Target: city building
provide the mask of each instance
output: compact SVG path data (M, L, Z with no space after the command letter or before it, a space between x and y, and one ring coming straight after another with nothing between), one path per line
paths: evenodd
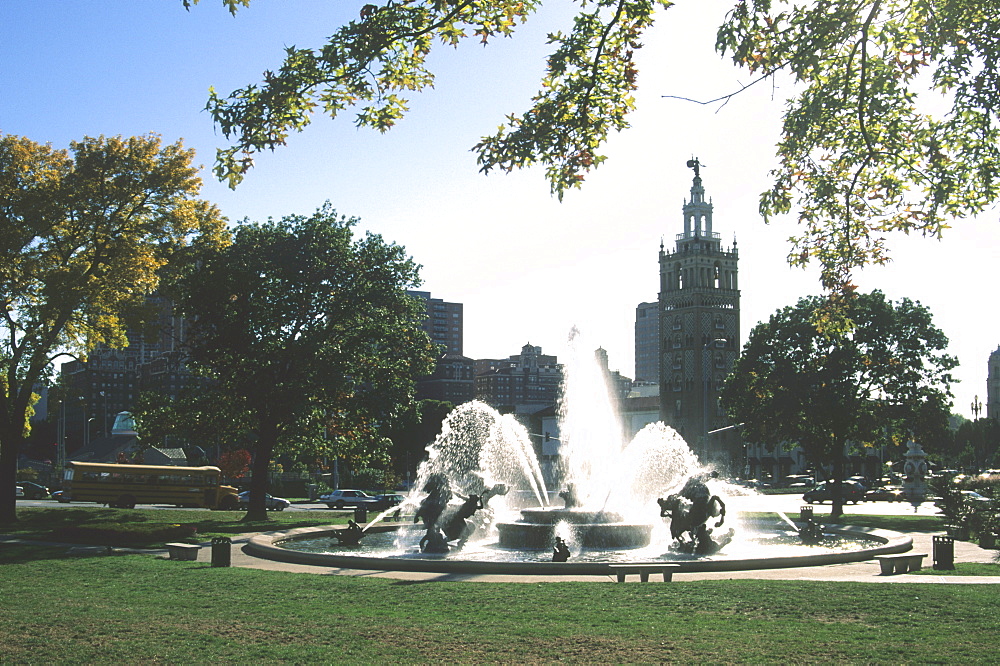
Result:
M660 337L659 332L659 304L655 302L644 302L637 306L634 332L635 344L635 359L634 374L636 382L659 382Z
M544 355L541 347L528 344L523 346L520 354L513 355L504 360L484 359L476 361L475 393L477 398L503 412L518 413L529 413L557 404L563 373L556 356Z
M130 328L126 333L128 344L124 349L112 349L100 343L84 360L73 360L60 365L61 396L59 436L62 442L61 451L68 453L87 447L96 439L110 439L116 414L132 410L140 392L144 390L165 390L167 383L160 378L152 379L150 373L154 367L169 366L173 379L168 382L175 390L165 392L176 397L176 390L192 378L178 359L186 325L184 319L174 315L171 301L162 296L154 295L147 298L147 303L157 314L145 329ZM176 359L171 363L165 361L170 358Z
M445 353L437 360L434 372L429 376L418 379L416 383L416 396L418 400L428 399L432 400L447 401L457 405L473 400L475 396L475 361L460 354L453 354Z
M440 352L434 371L431 375L417 379L414 391L418 400L431 399L451 402L456 405L473 400L475 396L474 376L475 372L473 360L463 356L463 304L447 302L439 298L432 298L431 292L407 291L409 295L422 301L425 307L426 317L422 323L422 327L432 341L439 346Z
M620 412L621 408L621 403L628 397L632 390L633 380L621 374L618 370L612 371L609 366L609 359L607 351L602 348L598 348L595 352L595 357L607 384L609 393L616 402L616 410Z
M441 346L443 353L463 355L463 304L448 302L438 298L432 298L430 292L416 291L407 291L409 295L423 301L426 309L426 318L422 325L423 330L427 333L433 342Z
M706 199L698 159L691 159L687 165L695 170L689 199L683 206L683 232L676 235L674 250L665 249L662 242L659 255L660 278L659 311L660 373L660 418L679 432L704 462L735 468L742 467L742 446L734 429L712 432L730 426L718 400L719 387L738 356L740 335L740 293L738 287L738 253L735 239L730 250L722 247L719 233L713 230L713 203Z
M999 348L990 354L988 366L986 414L989 419L1000 420L1000 346Z

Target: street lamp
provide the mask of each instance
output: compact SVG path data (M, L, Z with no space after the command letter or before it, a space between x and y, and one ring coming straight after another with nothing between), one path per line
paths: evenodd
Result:
M59 471L60 475L65 464L66 446L65 438L66 436L66 397L64 394L60 406L60 416L57 431L57 450L56 469Z
M979 420L979 415L982 409L982 404L976 394L973 401L971 405L971 409L974 416L974 420Z
M110 436L110 431L108 425L108 397L106 391L100 391L98 394L104 398L104 412L101 426L102 428L103 436L108 437Z

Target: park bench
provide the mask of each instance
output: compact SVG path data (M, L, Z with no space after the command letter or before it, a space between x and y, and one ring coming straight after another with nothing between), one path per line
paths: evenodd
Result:
M193 561L197 559L197 554L200 549L199 545L180 543L166 543L169 555L169 559L174 560L186 560Z
M922 561L926 554L904 553L900 554L880 556L874 558L879 562L881 569L880 573L883 575L906 573L910 571L916 571L922 569Z
M679 565L673 564L610 564L609 570L617 576L617 582L625 582L627 574L639 574L641 582L648 582L650 573L658 574L662 574L664 582L671 582L673 574L675 570L679 569Z

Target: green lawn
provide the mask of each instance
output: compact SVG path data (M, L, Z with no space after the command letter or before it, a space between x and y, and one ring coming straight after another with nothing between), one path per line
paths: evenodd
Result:
M996 661L992 645L1000 625L999 588L986 585L880 584L740 580L661 583L563 582L539 583L417 582L211 567L203 563L171 561L151 554L68 557L65 547L0 544L0 663L224 662L369 663L486 662L671 663L976 663ZM22 510L20 525L6 532L28 537L51 533L75 519L104 530L111 525L147 539L153 531L178 524L198 526L198 537L344 521L350 513L275 514L267 525L242 523L242 513L179 511L122 511L92 507ZM865 517L881 528L900 522L894 517Z
M169 561L149 554L66 558L61 548L0 547L0 594L7 602L0 607L0 663L201 663L216 662L375 663L482 662L685 663L972 663L994 661L993 642L1000 627L1000 598L996 587L983 585L865 584L737 580L639 584L555 582L539 584L452 582L426 583L211 567L202 563Z
M944 532L946 520L942 516L902 515L874 515L846 513L835 521L826 513L816 513L814 519L823 524L842 524L872 528L884 529L902 532ZM745 519L752 521L778 522L782 520L777 513L769 512L745 512L740 514ZM798 512L788 516L792 521L799 521Z
M268 521L247 522L243 511L178 510L164 509L111 509L91 506L18 509L19 522L3 529L3 533L28 539L122 546L154 546L173 541L199 542L218 536L345 523L353 513L338 511L292 512L270 512Z

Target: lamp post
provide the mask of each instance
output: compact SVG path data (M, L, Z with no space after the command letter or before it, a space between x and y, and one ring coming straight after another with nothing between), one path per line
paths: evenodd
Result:
M60 407L60 415L57 430L57 448L56 469L61 477L62 470L65 465L66 445L65 439L66 433L66 397L64 394Z
M978 420L980 414L982 410L982 404L976 394L973 401L971 405L971 410L974 416L974 420Z
M106 391L100 391L99 395L103 397L104 406L103 404L104 412L101 427L101 431L105 437L110 437L110 430L108 426L108 396Z

